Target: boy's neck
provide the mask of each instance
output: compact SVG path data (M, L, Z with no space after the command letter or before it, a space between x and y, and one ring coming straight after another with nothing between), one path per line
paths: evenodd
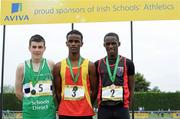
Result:
M70 54L69 57L70 60L73 61L78 61L80 57L80 54L74 54L76 55Z

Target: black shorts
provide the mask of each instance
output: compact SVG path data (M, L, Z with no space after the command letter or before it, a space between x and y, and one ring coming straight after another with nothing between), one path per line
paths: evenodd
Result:
M59 119L93 119L92 116L59 116Z
M98 119L130 119L129 110L129 109L118 106L100 106L98 110Z

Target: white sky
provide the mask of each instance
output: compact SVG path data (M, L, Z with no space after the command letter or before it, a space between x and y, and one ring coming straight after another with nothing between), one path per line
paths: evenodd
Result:
M150 89L157 85L161 91L174 92L180 89L180 29L180 20L172 20L170 21L139 21L133 22L134 44L134 61L136 72L143 74L147 81L151 82ZM30 54L28 50L28 43L31 36L35 34L41 34L45 39L47 48L44 55L47 59L51 59L55 62L57 62L68 56L68 50L65 44L66 40L66 35L71 29L71 24L51 24L47 25L16 25L6 26L6 36L4 74L4 85L9 85L14 86L15 80L15 73L17 65L22 62L26 59L30 58ZM92 61L95 61L100 58L106 55L105 49L103 46L103 38L106 33L111 32L117 32L120 38L121 44L119 49L119 53L124 56L131 58L130 33L130 22L106 22L102 23L78 23L74 24L74 28L82 32L84 37L84 44L81 50L81 56L88 58ZM2 58L2 52L3 26L0 26L0 66L1 68Z

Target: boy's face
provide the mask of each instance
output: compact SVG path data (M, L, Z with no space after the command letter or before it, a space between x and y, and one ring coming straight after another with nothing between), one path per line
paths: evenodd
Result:
M44 45L44 42L38 42L32 41L30 47L29 45L29 50L31 53L31 55L32 59L39 60L41 59L46 48Z
M104 45L104 46L106 49L108 56L116 56L118 52L118 47L120 46L120 42L118 41L117 37L113 36L108 36L105 38Z
M67 36L69 37L68 38L66 44L69 49L69 52L74 53L79 53L80 52L80 48L83 44L82 39L81 41L81 36L77 34L71 34Z

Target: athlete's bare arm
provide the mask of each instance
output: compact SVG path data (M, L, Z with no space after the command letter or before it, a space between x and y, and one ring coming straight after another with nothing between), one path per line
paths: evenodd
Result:
M89 69L88 67L89 73L90 82L91 90L91 102L93 105L97 97L98 89L98 81L97 77L95 64L91 62L89 62Z
M52 60L48 60L48 65L51 71L52 75L53 75L53 71L55 64ZM54 78L53 80L52 85L53 89L52 87L53 96L56 101L57 104L57 100L55 91Z
M61 82L60 69L61 65L60 67L60 62L59 62L54 66L53 73L54 80L55 92L58 103L59 105L61 98Z
M16 74L15 89L15 93L17 98L22 101L23 95L23 83L24 71L24 67L23 63L21 64L19 64L16 70Z
M131 108L132 104L133 97L134 93L134 86L135 82L134 75L131 75L127 78L129 78L128 82L129 92L130 90L129 101L129 108Z

